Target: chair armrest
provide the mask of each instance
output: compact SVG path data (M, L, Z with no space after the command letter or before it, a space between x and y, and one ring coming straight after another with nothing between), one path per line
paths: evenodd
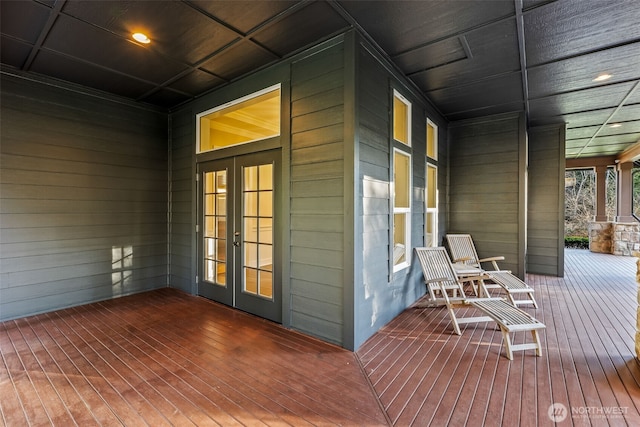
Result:
M503 256L494 256L496 257L491 257L478 260L481 262L499 261L501 261L505 259L505 257Z
M496 257L492 257L481 259L480 258L479 263L487 262L491 262L494 268L494 270L499 270L499 267L496 261L501 261L505 259L504 256L494 256Z

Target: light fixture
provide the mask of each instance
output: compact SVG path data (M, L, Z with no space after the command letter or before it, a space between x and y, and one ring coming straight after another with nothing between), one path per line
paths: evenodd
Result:
M595 82L600 82L605 81L611 78L613 76L610 74L606 73L602 73L592 80Z
M137 41L144 44L149 44L151 40L149 39L147 35L143 33L138 32L132 34L132 38Z
M617 128L622 126L622 124L620 123L613 123L609 125L612 128Z

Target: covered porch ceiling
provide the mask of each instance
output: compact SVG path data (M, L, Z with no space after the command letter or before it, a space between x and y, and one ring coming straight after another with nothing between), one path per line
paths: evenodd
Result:
M201 95L349 29L357 28L382 50L448 120L455 121L508 112L524 112L531 126L567 123L566 158L572 159L619 155L640 141L640 8L635 0L590 0L408 1L268 1L134 1L4 0L0 3L2 72L26 75L42 75L160 107L168 112ZM144 45L131 39L132 32L145 32L152 42ZM606 73L609 79L597 80Z

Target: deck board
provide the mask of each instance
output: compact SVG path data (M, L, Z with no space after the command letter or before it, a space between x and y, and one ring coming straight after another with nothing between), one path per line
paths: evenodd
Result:
M505 358L501 333L494 323L463 324L463 336L454 335L448 315L443 308L408 308L353 353L210 301L169 288L0 323L0 425L133 425L306 426L331 425L362 426L390 425L403 426L552 426L547 412L551 403L562 403L567 409L616 410L625 412L614 416L569 414L561 426L640 425L640 366L634 355L636 293L635 259L567 250L565 278L529 274L526 281L535 289L539 308L522 307L548 326L541 334L543 357L536 357L533 350L515 353L513 362ZM514 334L514 344L531 340L528 331Z

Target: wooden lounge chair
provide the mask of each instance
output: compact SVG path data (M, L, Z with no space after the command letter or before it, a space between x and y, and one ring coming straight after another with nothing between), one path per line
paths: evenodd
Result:
M454 263L460 263L473 268L483 269L482 263L491 263L493 270L483 270L489 277L488 283L485 283L485 288L500 288L505 291L510 302L515 306L526 304L531 304L536 308L538 307L534 297L534 289L509 271L500 269L497 262L505 259L501 256L479 259L472 237L468 234L447 234L446 238L450 253ZM520 295L521 293L527 299L516 299L513 295Z
M507 358L513 360L513 351L535 349L537 355L541 356L541 347L537 330L545 328L543 324L519 308L508 303L503 298L469 298L465 296L462 282L457 276L450 259L444 247L436 248L416 248L415 251L421 265L426 286L430 297L433 302L439 300L443 302L451 319L456 334L461 335L460 324L491 321L495 321L501 329L506 349ZM509 333L517 331L531 331L534 342L516 345L512 345ZM485 315L474 317L457 317L455 313L457 307L470 305L476 308ZM468 277L465 280L482 284L486 276Z

